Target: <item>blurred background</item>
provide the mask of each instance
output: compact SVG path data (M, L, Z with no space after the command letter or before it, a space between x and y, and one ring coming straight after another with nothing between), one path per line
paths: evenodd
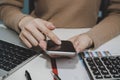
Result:
M24 3L24 7L22 11L26 14L28 14L29 10L28 3L29 0L24 0L25 2Z

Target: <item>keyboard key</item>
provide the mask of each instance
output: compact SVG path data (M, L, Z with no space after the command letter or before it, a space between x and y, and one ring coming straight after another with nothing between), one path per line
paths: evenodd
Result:
M88 63L89 62L93 61L92 58L87 58Z
M107 67L109 70L114 69L113 65L107 65Z
M120 65L116 65L116 67L119 71L120 69Z
M114 78L120 78L120 75L118 74L113 75Z
M91 66L92 71L93 70L97 70L97 67L95 66Z
M110 70L111 74L118 74L118 72L117 71L113 69L114 70Z
M100 72L98 70L94 70L93 73L95 75L100 75Z
M107 61L109 59L106 57L102 57L102 59L101 57L102 61Z
M106 68L102 65L103 66L99 66L97 67L101 70L106 70Z
M112 61L116 60L116 57L112 56L111 56L108 58Z
M104 61L104 64L106 65L110 65L112 64L108 61Z
M87 63L91 66L95 66L94 62L89 62Z
M104 75L104 78L111 78L111 76L109 75Z
M107 70L103 70L100 72L104 75L109 74Z
M104 78L100 75L98 75L94 78L98 79L102 79Z
M117 56L117 59L120 60L120 56Z

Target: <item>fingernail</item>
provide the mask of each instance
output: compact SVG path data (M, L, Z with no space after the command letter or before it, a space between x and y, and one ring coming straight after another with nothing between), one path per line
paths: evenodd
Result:
M46 48L45 46L44 46L40 46L45 52Z
M57 43L60 44L62 43L61 40L57 40Z
M78 54L80 52L78 48L77 47L76 51Z
M42 46L43 50L46 50L46 46Z
M79 53L79 51L75 51L78 53Z
M46 42L44 41L40 41L40 42L39 46L44 50L46 50Z
M53 25L49 25L53 28L55 28L55 26Z
M56 27L52 24L47 24L48 28L50 25L51 28L55 28Z

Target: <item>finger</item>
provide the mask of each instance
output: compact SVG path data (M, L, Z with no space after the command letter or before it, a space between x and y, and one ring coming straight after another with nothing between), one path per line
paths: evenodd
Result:
M34 36L35 39L36 37L37 41L39 41L40 43L40 41L45 39L44 35L33 25L27 25L30 26L25 28ZM29 27L30 27L30 28L29 29Z
M19 38L20 36L20 38L27 47L31 48L32 46L30 42L21 34L20 34Z
M71 38L70 40L73 44L73 45L76 50L78 43L78 41L76 37Z
M79 41L79 43L77 43L76 49L77 53L84 51L86 49L87 45L86 43Z
M61 42L59 38L51 31L47 28L46 27L44 24L40 23L41 22L37 20L35 21L37 26L38 26L39 30L41 31L46 35L53 41L57 44L61 44Z
M47 47L46 41L42 40L41 40L39 44L39 45L45 52L46 49L46 45Z
M79 44L76 42L74 42L74 47L77 53L80 51L79 48Z
M77 46L77 42L79 42L77 40L78 36L75 36L69 39L69 41L71 41L73 43L74 47Z
M76 47L77 49L77 42L74 40L77 39L73 37L68 40L71 41L77 53Z
M38 44L37 40L31 35L32 34L27 31L28 30L23 30L22 33L25 37L33 46L37 46Z
M50 22L43 20L41 21L46 25L44 26L48 26L46 27L51 30L55 29L55 26Z
M77 54L78 53L84 51L85 48L83 47L80 46L82 45L78 45L76 49Z
M73 37L67 40L70 40L68 41L74 42L75 38Z
M57 44L61 44L61 43L60 39L51 31L49 30L43 33L46 34L51 40Z
M53 30L55 29L55 27L52 23L48 22L50 23L44 24L46 25L48 29Z

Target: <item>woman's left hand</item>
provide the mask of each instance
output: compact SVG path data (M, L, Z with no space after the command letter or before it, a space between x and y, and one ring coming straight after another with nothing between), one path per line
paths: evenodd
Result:
M77 54L78 53L83 51L87 48L93 45L93 42L91 38L86 34L81 34L77 35L69 39L73 44L75 49L76 49Z

